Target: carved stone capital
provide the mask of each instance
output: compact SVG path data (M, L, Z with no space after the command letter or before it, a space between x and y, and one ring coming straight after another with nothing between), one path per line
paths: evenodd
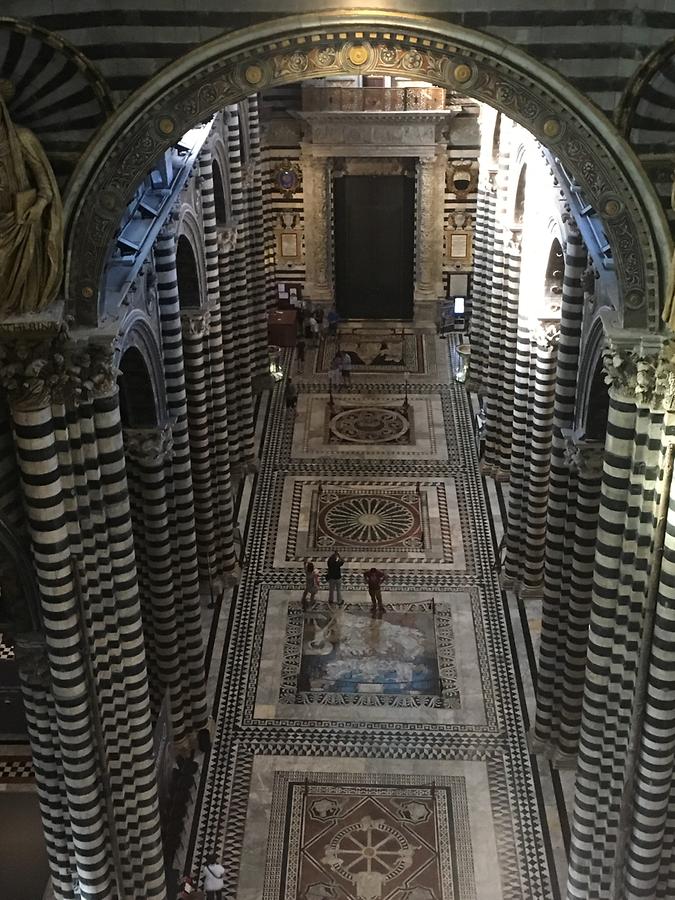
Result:
M114 363L115 348L113 342L102 342L91 341L80 345L76 344L68 352L67 380L62 389L62 399L111 396L117 389L117 381L120 371Z
M540 348L552 350L557 346L560 335L560 324L559 320L553 321L543 319L536 322L531 328L531 338Z
M51 404L52 391L62 389L68 378L66 366L66 352L67 330L64 329L46 338L38 332L29 334L20 332L2 337L0 344L0 383L6 392L11 406L25 411L41 409Z
M44 635L37 633L15 635L14 642L15 658L21 679L24 683L37 688L48 688L51 682L50 669L45 639Z
M655 409L662 409L669 412L675 411L675 342L665 342L659 352L643 352L638 348L610 346L604 353L605 380L614 394Z
M600 476L602 472L603 462L603 445L599 442L581 440L568 431L565 435L565 443L564 454L567 465L572 469L587 477Z
M259 164L255 161L250 161L242 165L242 183L245 188L252 188L255 184L256 176L259 172Z
M222 252L231 252L236 248L238 233L238 224L232 224L218 227L217 234L218 249Z
M199 337L204 335L208 330L210 318L210 310L206 307L190 311L186 310L180 313L181 322L183 333L191 337Z
M162 427L152 428L125 428L123 433L125 450L128 455L137 462L146 464L160 462L170 458L173 450L173 440L171 426L168 424Z

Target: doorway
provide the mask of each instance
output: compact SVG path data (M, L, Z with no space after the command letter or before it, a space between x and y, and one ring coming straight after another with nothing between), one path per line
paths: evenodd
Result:
M404 175L347 175L334 180L335 252L335 285L337 310L343 319L382 319L411 320L413 316L414 268L414 209L415 189L414 180Z

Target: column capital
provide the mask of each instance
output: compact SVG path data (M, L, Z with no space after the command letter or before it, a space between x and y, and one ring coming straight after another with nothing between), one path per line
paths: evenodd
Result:
M662 334L657 335L649 333L638 340L610 340L603 355L605 379L613 396L626 399L633 402L669 412L675 412L675 341Z
M181 324L183 332L192 337L199 337L204 335L208 330L211 312L208 308L200 307L192 310L182 310L180 314Z
M531 338L537 345L543 349L553 349L557 346L560 335L560 319L538 319L530 325Z
M604 447L601 442L585 439L576 434L570 429L562 429L561 433L565 441L564 456L566 462L570 469L574 470L586 476L600 475L602 471Z
M238 221L233 221L225 225L221 225L217 227L217 236L218 250L221 252L232 252L236 247L238 235Z
M170 458L173 450L173 439L171 425L167 424L153 428L125 428L123 432L124 446L128 455L137 462L148 464L163 461Z

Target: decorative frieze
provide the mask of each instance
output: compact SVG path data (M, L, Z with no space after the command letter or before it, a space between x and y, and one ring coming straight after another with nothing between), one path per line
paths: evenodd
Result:
M183 333L193 337L203 336L208 331L210 318L210 310L206 308L195 310L186 310L181 312L181 322Z
M564 433L565 443L563 451L565 461L570 468L586 476L598 475L602 472L603 464L603 447L601 443L592 441L588 442L575 437L571 432Z

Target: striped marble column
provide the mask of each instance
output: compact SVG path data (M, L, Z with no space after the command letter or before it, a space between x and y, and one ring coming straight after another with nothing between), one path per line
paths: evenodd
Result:
M648 335L642 346L613 346L605 357L611 395L597 536L593 591L579 746L568 885L568 898L665 897L672 895L672 836L675 826L672 800L672 749L675 744L675 731L671 691L673 655L670 627L672 515L669 511L675 431L671 363L653 353L654 335Z
M248 298L251 309L252 364L251 373L252 381L257 390L271 387L269 366L267 308L265 273L265 245L260 137L259 104L257 95L253 95L248 99L250 151L250 171L247 188L248 230L248 281L249 285Z
M469 333L471 348L471 366L470 385L480 392L485 377L488 358L487 338L489 333L489 306L491 293L492 271L492 252L495 236L495 215L496 199L495 186L496 172L490 171L480 185L478 191L474 238L473 261L473 274L471 290L471 315Z
M166 897L165 892L143 640L117 392L111 354L89 346L79 356L61 341L52 359L45 359L44 346L37 349L40 367L34 367L21 348L17 360L25 373L9 389L23 493L41 599L49 682L32 683L29 674L22 673L42 807L51 806L55 812L44 819L56 897L111 899L126 896ZM46 701L52 702L45 721L37 721ZM51 720L48 737L44 725ZM49 383L54 397L45 392Z
M160 315L161 334L168 412L172 422L173 448L170 476L166 476L171 530L174 553L174 575L181 597L177 613L177 625L183 644L183 660L186 684L191 703L190 717L186 716L195 731L204 726L207 720L207 713L201 619L199 574L188 422L187 395L176 268L176 244L175 225L171 223L160 234L154 248Z
M195 521L200 578L204 584L210 583L218 574L217 536L215 515L216 499L211 455L210 382L207 375L208 359L207 333L209 325L209 312L201 309L182 311L181 318L186 387L189 441L195 509Z
M220 575L232 571L235 566L233 504L229 448L229 436L221 303L218 234L215 209L213 172L213 162L210 152L204 152L200 159L200 185L202 200L206 261L208 312L208 330L205 349L208 365L207 413L208 417L209 455L211 470L211 481L214 486L213 508L217 532L216 552L217 556L217 571ZM220 586L218 581L212 581L208 588L213 592L217 592Z
M166 477L167 466L172 448L171 430L166 426L162 428L133 428L124 430L124 442L127 458L133 462L137 487L137 502L141 503L141 530L135 533L135 543L143 546L144 593L145 607L144 615L150 618L144 624L144 631L152 634L153 651L152 664L163 695L168 689L173 735L179 744L190 731L191 723L185 716L191 712L190 700L185 692L181 637L179 633L176 598L180 598L179 587L175 583Z
M577 228L568 222L566 229L565 256L559 345L558 349L547 513L542 624L537 685L537 709L532 745L540 752L552 752L561 764L576 753L586 650L586 637L590 604L594 542L599 499L601 458L597 446L578 439L571 431L574 421L583 309L582 278L588 255Z

